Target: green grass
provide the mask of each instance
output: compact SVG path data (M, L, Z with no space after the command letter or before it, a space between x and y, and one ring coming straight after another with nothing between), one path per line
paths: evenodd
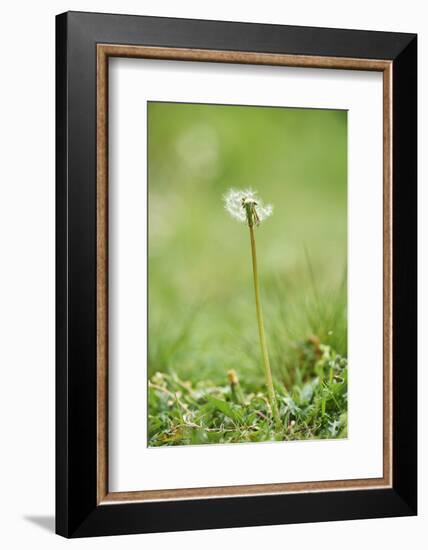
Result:
M333 352L329 346L319 345L315 338L301 344L300 353L306 364L313 367L316 376L301 385L297 384L288 392L282 384L275 385L282 426L280 430L273 420L271 408L264 387L240 382L234 373L229 375L224 385L217 385L205 380L195 382L183 381L175 374L156 373L149 382L149 446L297 440L306 439L329 439L347 436L347 360Z
M199 320L208 314L203 307L191 313L184 324L174 324L176 333L167 326L158 333L157 347L150 349L149 363L154 372L149 381L149 446L328 438L344 438L347 434L346 281L345 276L336 291L320 293L309 280L305 288L311 289L310 294L302 296L299 303L292 281L268 281L264 288L269 349L283 429L278 430L273 420L264 380L255 316L252 329L245 339L237 333L222 337L223 346L197 347L196 343L204 324ZM235 385L228 380L230 370L236 373L239 384ZM287 287L288 293L280 294Z
M236 107L150 103L148 111L149 205L149 258L148 377L153 385L149 387L149 445L166 445L345 437L347 405L347 185L347 134L346 113L338 111ZM283 425L281 432L274 428L269 409L257 329L248 228L231 219L223 207L222 195L231 187L245 188L250 186L259 191L265 202L274 204L274 214L256 230L261 292L269 354ZM228 371L236 371L241 397L237 399L228 380Z

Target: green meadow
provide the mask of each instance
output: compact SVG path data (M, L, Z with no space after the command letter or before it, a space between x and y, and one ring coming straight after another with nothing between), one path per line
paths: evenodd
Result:
M148 335L149 349L148 380L149 446L347 437L347 115L344 111L165 103L148 103L148 196L149 200L148 269L149 278ZM274 424L266 388L257 325L248 227L232 218L224 208L223 197L230 188L248 189L256 190L264 202L274 205L273 215L255 229L262 301L268 349L282 426Z

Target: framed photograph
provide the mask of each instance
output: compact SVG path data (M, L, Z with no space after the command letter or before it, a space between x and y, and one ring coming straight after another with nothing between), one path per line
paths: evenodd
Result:
M415 515L417 510L416 323L416 144L417 36L410 34L70 12L56 16L57 224L56 520L58 535L74 537Z

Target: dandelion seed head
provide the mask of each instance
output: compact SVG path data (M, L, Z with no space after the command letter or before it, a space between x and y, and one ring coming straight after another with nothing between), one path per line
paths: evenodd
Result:
M273 205L264 205L262 201L258 198L257 193L251 189L241 190L230 189L224 197L225 208L233 218L242 223L249 223L249 215L251 220L251 225L258 225L273 213Z

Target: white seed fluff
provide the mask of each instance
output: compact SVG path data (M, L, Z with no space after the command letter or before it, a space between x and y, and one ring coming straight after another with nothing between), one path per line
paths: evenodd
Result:
M224 197L225 208L233 218L242 223L247 223L247 216L244 204L253 203L258 217L258 223L260 223L273 214L273 205L263 205L262 201L257 197L257 193L251 189L241 190L230 189Z

